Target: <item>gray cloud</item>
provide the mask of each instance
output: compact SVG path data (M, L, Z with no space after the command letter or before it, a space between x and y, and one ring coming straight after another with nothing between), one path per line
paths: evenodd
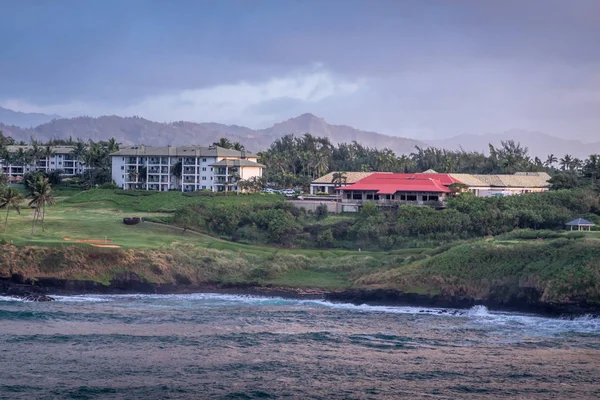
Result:
M271 0L210 2L110 1L97 4L66 0L57 3L25 2L7 5L7 22L0 26L0 57L11 62L0 63L0 105L27 110L70 114L133 113L157 120L204 119L257 126L285 119L302 112L311 112L334 122L400 135L434 137L465 133L496 132L513 128L540 130L557 135L599 139L600 54L597 42L600 35L600 2L593 0L562 1L554 0L483 2L457 1L280 1ZM310 82L314 63L320 63L319 72L327 76L328 82L312 87L321 95L324 87L337 88L319 96L304 93L306 86L299 85L262 97L261 92L270 82L294 79ZM235 97L223 102L222 95Z

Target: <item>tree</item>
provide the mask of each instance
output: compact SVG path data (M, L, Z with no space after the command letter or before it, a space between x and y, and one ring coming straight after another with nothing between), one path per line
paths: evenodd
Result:
M0 208L6 208L6 212L5 221L4 231L6 232L9 212L11 207L15 209L18 214L20 214L20 203L24 200L24 196L16 189L12 187L8 187L0 193Z
M562 171L570 171L572 170L573 162L573 157L568 154L559 160L559 164L561 168Z
M547 168L552 168L554 164L558 162L558 158L553 154L549 154L544 164Z
M171 168L171 174L177 178L177 179L181 179L182 175L183 167L182 161L178 161L178 162L174 164Z
M36 221L41 215L42 231L45 231L45 214L47 205L52 205L56 202L52 193L52 188L47 178L40 177L34 182L30 182L31 189L29 206L33 206L35 210L32 223L32 234L34 234Z
M232 149L234 146L234 145L229 139L225 138L220 138L218 142L213 142L213 146L216 146L228 149Z
M347 176L346 172L337 172L333 174L332 179L332 183L336 188L346 184L347 182Z
M236 143L233 143L232 149L239 151L243 151L245 150L245 146L238 142L234 142Z

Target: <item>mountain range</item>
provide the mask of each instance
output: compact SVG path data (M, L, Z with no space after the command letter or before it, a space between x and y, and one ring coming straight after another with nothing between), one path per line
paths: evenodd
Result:
M15 111L5 108L0 107L0 122L6 125L12 125L24 128L36 127L36 126L52 121L53 119L57 119L62 118L58 115L49 115L41 113L26 113Z
M206 145L217 141L222 137L244 144L249 151L258 151L266 149L276 139L286 134L299 134L310 133L315 136L330 138L333 143L356 141L367 147L390 148L397 154L405 154L413 152L416 146L488 152L490 143L498 147L502 141L513 139L528 147L532 156L537 156L543 159L549 154L560 156L567 154L577 157L584 158L594 153L600 153L600 142L586 143L577 140L563 139L542 133L515 129L501 133L484 135L462 135L440 140L423 140L385 135L374 132L360 130L346 125L333 125L320 118L308 113L275 124L268 128L256 130L242 126L213 123L176 122L170 123L160 123L137 117L104 116L100 117L79 117L67 119L49 115L20 113L0 108L0 130L18 140L28 141L30 137L42 140L57 138L76 138L97 140L115 137L118 142L125 144L142 144L158 146L177 145ZM34 121L45 121L35 126Z

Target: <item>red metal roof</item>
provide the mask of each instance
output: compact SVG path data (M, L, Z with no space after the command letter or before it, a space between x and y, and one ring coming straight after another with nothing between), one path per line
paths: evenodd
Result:
M351 185L339 188L339 190L348 191L375 191L379 194L393 194L397 192L424 192L447 193L452 191L446 187L454 183L462 183L448 174L401 174L375 173L362 179Z

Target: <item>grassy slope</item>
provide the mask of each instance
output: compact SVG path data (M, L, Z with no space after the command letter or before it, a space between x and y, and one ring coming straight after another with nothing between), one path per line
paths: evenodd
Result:
M600 247L595 240L561 240L535 241L516 243L501 243L493 241L484 241L456 246L442 253L426 259L397 268L364 276L358 279L357 283L366 286L377 287L384 286L407 290L418 288L425 292L439 292L451 295L465 295L477 298L487 298L493 293L501 291L500 296L516 295L519 290L533 289L541 294L544 301L566 302L579 299L584 299L590 302L600 303Z
M371 266L370 272L392 267L388 260L420 253L420 250L400 250L389 254L378 252L358 252L334 249L280 249L272 247L235 243L165 225L147 223L131 226L122 224L122 217L135 216L142 217L167 215L177 208L189 204L215 201L237 203L282 201L279 196L266 196L190 197L178 192L156 193L146 196L131 196L115 194L112 190L93 189L89 191L77 193L57 191L57 204L47 210L45 231L38 225L35 235L31 235L32 211L24 204L20 215L10 211L7 231L0 238L22 249L26 247L31 256L24 256L14 248L4 252L5 256L0 264L0 274L6 275L13 258L21 271L30 276L59 276L64 278L91 279L108 282L110 276L126 267L155 282L177 281L177 276L193 282L212 281L252 281L293 286L332 287L347 287L354 276L349 271ZM122 249L97 249L85 243L77 243L64 239L109 239ZM162 265L158 271L153 266Z

